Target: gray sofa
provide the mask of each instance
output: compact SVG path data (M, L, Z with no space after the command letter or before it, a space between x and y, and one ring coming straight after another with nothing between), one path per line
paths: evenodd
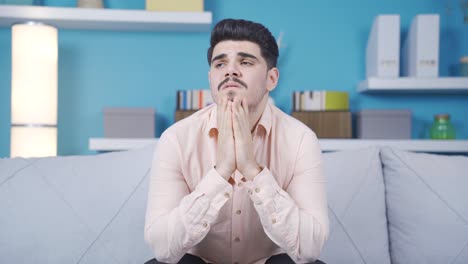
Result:
M34 159L0 159L0 263L143 263L152 257L152 252L143 241L143 231L148 179L154 146L140 149L89 156L76 156ZM414 153L383 147L379 147L325 153L324 158L327 181L330 224L330 236L320 258L327 263L468 263L468 157Z

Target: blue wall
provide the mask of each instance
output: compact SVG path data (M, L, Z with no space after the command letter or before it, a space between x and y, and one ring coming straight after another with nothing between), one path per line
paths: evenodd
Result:
M272 95L281 109L289 113L291 109L291 94L293 90L325 89L350 91L351 111L371 108L394 109L404 108L413 110L413 138L428 138L427 130L435 113L450 112L459 138L468 139L468 95L425 94L400 94L370 95L356 93L356 84L365 77L365 49L368 34L374 17L379 14L400 14L404 36L413 17L422 13L437 13L441 15L441 59L440 74L444 76L456 74L453 70L461 55L468 55L468 25L463 24L458 1L408 0L379 1L371 0L352 1L346 0L303 0L287 1L247 0L225 1L205 0L205 9L213 12L214 23L228 17L249 19L263 23L277 36L283 30L284 38L279 63L281 74L279 85ZM115 106L154 107L157 112L157 136L173 122L176 90L208 88L206 53L209 40L209 32L193 33L149 32L122 32L59 30L59 155L92 154L88 149L88 138L103 136L103 107ZM0 32L0 157L9 156L9 147L11 59L10 29L2 28ZM144 1L107 0L107 6L113 8L144 9ZM47 5L64 6L73 6L76 1L48 0ZM447 6L451 6L451 12L447 12Z

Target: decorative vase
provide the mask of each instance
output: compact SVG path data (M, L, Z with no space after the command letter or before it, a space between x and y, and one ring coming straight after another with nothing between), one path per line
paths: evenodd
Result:
M430 131L430 135L431 139L455 139L455 129L453 125L451 124L450 119L450 115L448 114L438 114L434 116L434 122L431 127Z

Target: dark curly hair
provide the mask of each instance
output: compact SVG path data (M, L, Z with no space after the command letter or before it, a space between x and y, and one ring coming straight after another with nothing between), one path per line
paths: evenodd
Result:
M212 54L214 48L219 42L227 40L250 41L259 45L261 52L261 54L266 61L269 69L276 67L279 54L278 47L275 39L267 28L261 24L250 21L239 19L224 19L217 23L211 33L210 46L207 53L208 64L211 65Z

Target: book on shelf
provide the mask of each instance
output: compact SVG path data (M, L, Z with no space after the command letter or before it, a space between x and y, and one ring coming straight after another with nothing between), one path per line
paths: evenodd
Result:
M177 92L176 109L174 119L175 117L175 122L179 121L189 116L195 112L213 103L213 99L210 90L206 89L200 89L196 90L178 90Z
M294 111L345 111L349 110L349 96L348 92L338 91L314 90L308 91L295 91L293 94L293 107Z
M323 90L312 90L308 91L297 91L293 92L293 111L291 115L313 130L319 138L352 138L352 133L351 112L349 112L349 96L348 92Z
M211 95L211 90L181 90L177 91L177 95L176 108L178 110L184 111L191 110L199 110L206 106L207 106L213 103L213 99Z

